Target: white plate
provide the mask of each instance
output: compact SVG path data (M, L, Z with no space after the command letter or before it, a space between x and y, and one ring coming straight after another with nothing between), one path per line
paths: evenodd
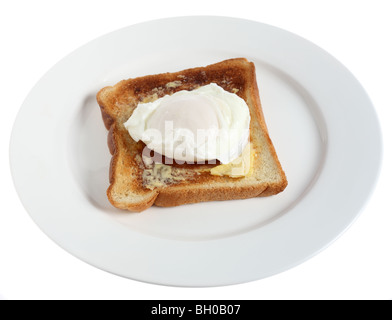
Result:
M336 60L317 46L293 34L261 23L225 17L180 17L149 22L128 27L104 36L85 45L60 61L38 82L26 99L17 117L12 134L10 149L11 168L17 191L26 209L42 230L59 245L77 257L99 268L125 277L153 283L182 286L212 286L233 284L263 278L290 268L311 257L336 239L353 221L369 196L377 179L381 156L381 137L378 122L370 100L356 79ZM287 189L277 196L245 200L203 203L172 208L151 208L139 215L113 209L106 197L110 156L106 143L106 133L95 97L97 91L122 79L204 65L232 57L245 57L255 63L263 108L272 139L289 181Z

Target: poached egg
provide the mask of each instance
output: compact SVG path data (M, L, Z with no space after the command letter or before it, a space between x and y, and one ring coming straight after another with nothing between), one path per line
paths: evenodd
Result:
M124 124L130 135L136 142L143 141L151 150L174 160L178 163L196 163L205 162L212 163L217 160L224 164L230 163L241 155L249 141L249 132L250 118L249 109L245 101L234 93L228 92L214 82L190 91L185 90L179 91L171 95L166 95L154 101L146 103L139 103L131 116Z

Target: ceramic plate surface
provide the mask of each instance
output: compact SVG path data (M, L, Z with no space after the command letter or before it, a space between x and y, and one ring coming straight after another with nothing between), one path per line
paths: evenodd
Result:
M152 283L181 286L214 286L240 283L263 278L286 270L308 259L336 239L355 219L371 193L377 179L381 156L381 136L376 114L368 97L359 83L346 68L319 47L289 32L253 21L221 17L181 17L153 21L131 26L108 34L90 42L67 56L46 73L29 94L20 110L13 129L10 147L10 163L16 189L27 211L42 230L59 245L77 257L101 269L129 278ZM129 213L112 208L106 197L110 156L107 146L107 135L95 97L98 90L123 79L202 66L235 57L244 57L255 63L262 105L268 128L289 184L283 193L267 198L205 203L169 208L153 207L142 213Z

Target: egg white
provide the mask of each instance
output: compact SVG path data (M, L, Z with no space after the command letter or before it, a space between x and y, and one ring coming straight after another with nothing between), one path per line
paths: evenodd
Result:
M152 102L138 104L131 116L124 124L130 135L136 142L143 141L149 149L174 160L179 163L190 163L219 160L222 164L228 163L239 157L249 141L249 130L250 118L249 109L245 101L234 93L226 91L215 83L212 83L190 91L183 90L170 95L164 96Z

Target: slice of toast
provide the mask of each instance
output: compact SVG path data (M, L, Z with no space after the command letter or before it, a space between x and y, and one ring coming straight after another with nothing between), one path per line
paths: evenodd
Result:
M287 185L287 180L269 136L262 111L257 84L254 64L243 58L236 58L203 67L194 68L172 73L159 74L124 80L111 87L105 87L98 92L97 100L101 110L104 123L108 131L108 144L112 157L110 165L110 185L107 191L108 199L115 207L132 211L142 211L154 204L158 206L175 206L206 201L240 199L274 195L284 190ZM147 167L141 159L145 143L133 140L124 126L139 102L148 102L169 94L182 90L191 90L212 83L216 83L228 92L234 93L245 100L249 108L251 118L250 127L250 141L254 152L250 174L240 178L211 175L210 170L213 165L205 164L188 164L178 165L174 164L162 173L161 167ZM154 183L145 184L149 178ZM153 174L158 175L156 180Z

